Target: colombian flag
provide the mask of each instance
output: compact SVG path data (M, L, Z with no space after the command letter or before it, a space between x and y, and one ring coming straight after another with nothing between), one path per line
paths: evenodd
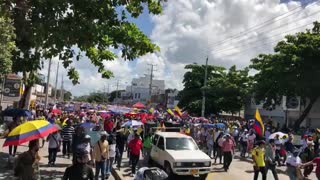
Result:
M264 136L264 134L265 128L261 117L258 109L256 110L255 119L254 128L257 134L258 135L262 137Z
M170 115L174 116L174 114L172 110L171 109L167 109L167 111Z
M177 106L176 105L175 110L180 118L181 116L182 118L182 113L180 108Z

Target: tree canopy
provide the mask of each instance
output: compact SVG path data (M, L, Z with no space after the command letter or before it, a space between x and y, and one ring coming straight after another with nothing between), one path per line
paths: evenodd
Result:
M14 29L12 21L9 17L0 14L0 83L3 78L3 75L5 75L11 72L12 70L12 51L15 50L15 46L14 37L15 39Z
M320 48L320 23L316 22L315 21L313 29L308 30L305 32L300 32L293 35L287 35L284 40L279 42L274 49L276 53L272 54L262 54L252 60L251 68L258 71L257 72L254 77L255 81L254 86L255 99L259 101L265 101L265 105L268 106L273 102L280 104L283 96L299 96L308 102L306 107L301 115L294 124L295 128L298 128L302 122L309 113L314 103L316 102L320 95Z
M105 78L109 78L113 76L110 69L105 69L103 62L113 60L117 58L115 52L120 51L122 58L129 60L133 60L147 53L151 53L160 50L157 46L150 41L136 25L128 20L130 16L136 18L147 9L153 14L159 14L162 10L162 4L167 0L107 0L103 1L99 0L43 0L21 1L5 0L0 3L2 9L6 10L5 15L11 17L15 30L17 50L13 52L13 63L12 70L15 72L23 72L23 78L26 88L27 93L37 77L37 71L41 68L42 60L53 58L58 56L64 67L68 69L68 75L74 84L79 83L79 74L71 62L80 61L82 56L87 56L90 60L92 64L98 67L98 71ZM77 47L80 51L74 51ZM25 92L23 100L27 96Z
M179 106L185 109L189 112L194 113L200 115L201 110L202 96L202 91L205 91L206 95L206 114L214 113L217 114L223 111L233 113L239 112L240 111L249 92L250 84L250 79L248 75L248 68L241 70L237 70L235 65L228 70L222 67L216 66L208 65L207 87L203 87L204 85L204 78L205 66L201 65L191 64L184 67L190 71L185 73L183 82L184 84L184 89L179 92Z

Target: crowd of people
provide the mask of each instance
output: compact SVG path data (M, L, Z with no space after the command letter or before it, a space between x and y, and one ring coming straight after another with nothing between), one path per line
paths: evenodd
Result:
M72 166L68 167L65 172L63 178L65 180L98 179L108 179L114 163L117 169L121 169L123 153L127 152L130 160L131 172L131 176L134 177L141 153L144 158L144 163L147 164L149 159L152 146L152 140L154 131L145 132L144 126L122 126L131 119L122 115L108 115L103 117L94 111L86 112L68 113L56 114L48 112L38 114L35 119L46 119L50 122L60 127L60 131L49 135L46 139L33 141L29 142L29 151L18 156L15 167L15 175L23 179L32 179L37 172L34 162L38 162L40 158L38 151L47 140L48 144L48 166L55 166L57 154L62 152L62 156L71 160ZM275 127L268 121L265 125L265 135L261 136L257 135L253 126L255 120L233 120L229 119L221 120L216 120L219 118L205 119L196 119L191 117L183 119L165 115L152 119L156 126L156 130L165 130L165 122L173 122L180 125L181 132L190 136L195 140L200 148L204 151L213 159L215 164L220 163L225 171L229 170L236 151L239 152L239 158L244 159L252 159L254 172L254 179L257 180L260 173L263 180L267 179L267 174L270 169L275 180L279 179L276 170L276 166L286 166L288 175L293 180L307 178L314 169L314 164L317 164L316 173L317 178L320 179L320 172L319 143L320 131L316 130L307 129L300 134L301 140L301 144L294 144L294 138L298 137L293 135L292 130ZM9 132L20 124L20 120L17 116L14 120L6 125ZM17 146L9 146L9 155L13 157L16 156ZM94 132L99 135L99 139L93 142L92 136L87 131ZM87 123L94 124L88 131L87 127L81 125Z

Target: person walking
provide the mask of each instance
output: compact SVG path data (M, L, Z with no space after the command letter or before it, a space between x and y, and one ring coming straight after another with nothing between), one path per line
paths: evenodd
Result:
M40 140L34 140L29 142L29 150L19 155L16 161L16 163L14 169L14 177L15 175L18 179L19 180L36 180L38 179L37 174L37 169L35 165L34 165L37 161L38 152L40 148L39 141Z
M95 144L93 152L94 152L94 164L96 169L95 174L95 180L98 180L100 172L101 172L101 180L103 180L105 179L106 165L106 161L109 157L109 148L108 141L106 141L107 137L107 133L106 131L102 131L100 134L101 137L99 141Z
M217 156L215 158L215 162L213 163L217 163L216 162L219 157L219 161L221 165L222 163L222 150L221 146L222 144L220 143L223 137L224 133L221 131L218 132L220 133L219 136L217 138L215 144L216 142L216 146Z
M83 142L78 145L76 150L78 149L82 149L88 152L87 154L88 158L88 164L93 164L93 150L91 144L91 137L89 135L85 135L83 139ZM77 151L75 151L73 159L76 160L77 156L76 158L77 154Z
M115 137L112 135L110 135L108 140L109 148L109 158L107 159L106 166L106 176L108 179L112 170L112 166L115 159L116 153L116 144Z
M287 168L286 172L287 172L290 179L291 180L296 180L303 179L303 177L300 168L302 164L302 162L299 156L299 150L295 150L292 155L292 156L289 157L286 162Z
M117 153L116 157L117 165L118 170L120 170L121 166L122 158L126 143L127 143L127 137L124 132L125 131L118 131L116 137L116 145Z
M10 123L9 123L7 127L8 127L9 134L15 127L19 126L20 122L19 124L19 118L17 117L15 117L13 121ZM11 146L10 144L9 149L9 156L11 157L15 157L17 150L17 146Z
M305 162L309 162L311 161L315 158L314 147L313 148L314 144L313 141L307 141L307 148L305 148L305 149L302 155L301 154L302 162L307 163ZM310 175L313 170L314 167L313 164L309 164L304 166L304 170L303 174L306 179L309 175Z
M135 134L135 138L129 142L128 147L130 149L131 165L131 177L135 177L136 167L139 161L140 154L141 150L142 152L143 144L141 140L139 135L137 134Z
M63 177L62 180L94 180L94 176L93 171L91 167L87 165L89 159L88 158L89 153L84 149L79 148L75 153L76 154L75 158L76 157L75 163L71 166L67 168L66 169Z
M213 130L211 129L207 131L209 132L208 133L206 137L207 148L207 152L209 157L212 158L213 150L213 144L214 146L213 139Z
M54 132L56 133L50 134L47 138L47 142L49 143L48 148L48 166L54 166L55 164L57 154L60 150L61 144L62 139L59 132Z
M149 132L143 142L143 153L144 161L145 165L148 165L149 160L152 147L152 139L153 139L151 134Z
M268 144L266 145L265 152L266 171L266 175L267 174L269 169L271 170L274 178L274 180L278 180L279 179L276 171L276 167L275 154L275 146L274 139L270 139Z
M232 140L230 135L228 134L224 137L226 138L224 142L222 144L222 148L224 159L224 166L223 166L225 171L227 172L232 161L232 154L234 154L235 150L235 144L234 140Z
M265 142L263 141L259 141L258 144L258 146L253 149L252 153L254 172L254 180L258 180L259 172L262 174L262 180L266 180L265 159Z
M68 158L70 158L71 150L71 145L73 136L75 132L74 129L74 127L72 127L72 123L69 119L67 122L66 128L65 126L62 130L63 147L62 154L63 152L63 157L68 156Z
M248 131L249 130L245 129L240 136L240 141L241 151L240 156L244 158L246 157L246 155L248 147L248 140L247 135Z

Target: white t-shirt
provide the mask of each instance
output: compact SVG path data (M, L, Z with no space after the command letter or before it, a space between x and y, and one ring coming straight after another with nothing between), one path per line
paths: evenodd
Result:
M116 155L116 144L109 144L109 157L115 157Z
M89 153L89 155L91 151L91 147L90 143L82 143L78 145L77 148L79 149L83 149Z
M256 137L256 135L254 134L250 135L249 133L248 138L248 142L253 143L255 141Z
M292 166L296 167L302 164L302 162L299 156L296 157L292 156L288 158L286 162Z
M48 140L49 144L49 148L58 148L59 142L63 140L62 139L59 133L55 133L57 134L53 134L49 135Z

